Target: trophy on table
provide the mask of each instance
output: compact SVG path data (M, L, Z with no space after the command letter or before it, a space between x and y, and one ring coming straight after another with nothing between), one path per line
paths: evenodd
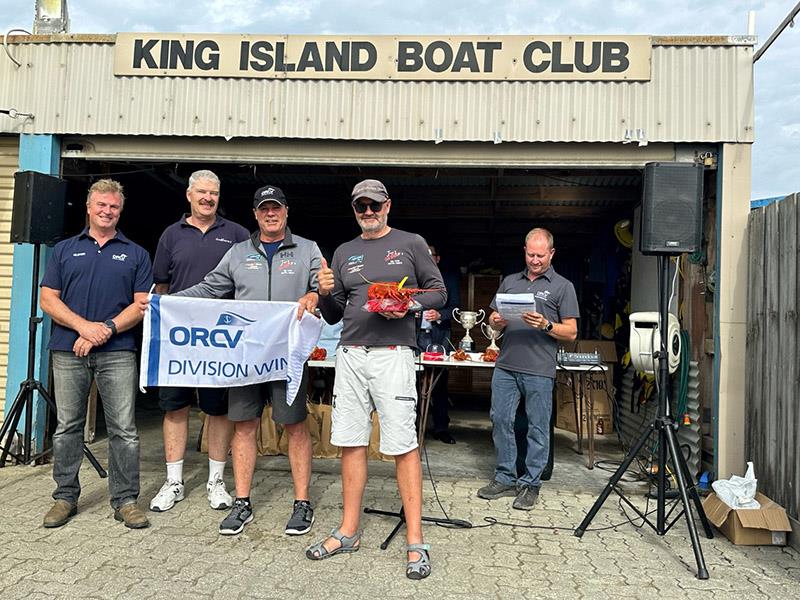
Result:
M492 350L499 353L499 348L495 342L502 337L505 332L496 330L486 323L481 323L481 330L486 338L490 341L490 343L486 350Z
M481 323L485 315L483 308L478 311L461 311L455 307L452 314L453 318L465 329L466 334L459 343L459 348L466 352L470 352L474 351L474 341L470 335L470 329Z

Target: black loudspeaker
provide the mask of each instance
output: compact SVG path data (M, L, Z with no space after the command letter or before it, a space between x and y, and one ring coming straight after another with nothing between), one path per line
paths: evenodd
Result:
M67 205L67 182L59 178L32 171L22 171L15 173L12 220L10 241L14 243L53 244L65 236L64 228Z
M640 250L644 255L663 254L678 254L695 252L701 248L702 240L702 226L703 166L692 163L664 163L656 162L646 164L644 170Z

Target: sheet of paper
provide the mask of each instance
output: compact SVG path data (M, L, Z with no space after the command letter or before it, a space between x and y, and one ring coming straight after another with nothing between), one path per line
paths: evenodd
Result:
M536 312L536 301L534 296L531 292L530 294L497 294L496 301L497 311L506 321L515 320L521 320L524 313L532 312Z

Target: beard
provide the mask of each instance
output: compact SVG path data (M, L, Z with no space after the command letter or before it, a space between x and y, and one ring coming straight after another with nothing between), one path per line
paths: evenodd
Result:
M386 215L377 215L373 218L358 217L358 223L364 233L373 233L382 230L386 225L388 219Z

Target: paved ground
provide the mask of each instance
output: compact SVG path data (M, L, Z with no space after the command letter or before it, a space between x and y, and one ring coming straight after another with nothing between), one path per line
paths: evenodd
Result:
M304 548L336 526L341 508L337 460L315 460L312 491L317 507L317 521L311 534L298 539L281 534L292 502L287 460L281 456L260 458L254 484L255 519L238 538L218 536L217 526L224 514L210 510L204 497L205 457L191 451L186 468L188 497L167 514L150 513L152 528L132 532L113 520L105 485L87 465L81 474L84 489L77 516L62 529L46 530L40 526L53 489L49 466L0 468L0 591L3 599L86 598L356 598L516 598L696 598L700 592L713 592L717 598L796 598L800 577L800 557L794 550L769 547L735 547L722 537L701 541L711 578L707 581L696 580L691 546L682 523L661 539L648 529L628 524L574 538L571 531L581 520L608 478L607 472L586 469L583 460L570 449L571 437L559 434L554 477L543 489L539 505L530 514L512 510L510 497L490 502L475 498L475 490L491 477L493 456L487 420L478 412L457 413L454 430L460 442L452 447L431 440L427 451L440 503L450 517L471 521L474 529L451 529L426 525L426 540L432 544L433 575L422 583L405 579L401 538L382 551L378 546L394 524L391 519L366 514L361 551L315 563L304 558ZM142 505L157 491L164 477L157 414L142 414ZM372 463L365 504L390 510L398 505L391 463ZM592 524L597 529L626 521L615 500L610 499ZM430 478L425 481L425 514L442 516ZM601 448L602 456L618 457L611 438ZM641 483L628 486L631 497L642 498ZM105 463L105 442L92 445L97 455ZM499 522L491 527L485 519Z

